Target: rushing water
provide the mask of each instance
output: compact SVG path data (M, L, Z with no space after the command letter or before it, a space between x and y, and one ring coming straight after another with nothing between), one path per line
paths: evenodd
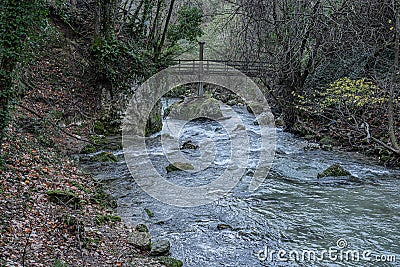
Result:
M245 108L238 107L234 110L239 114L246 126L250 141L251 158L247 173L229 194L210 204L193 208L180 208L161 203L148 195L136 184L123 161L122 152L115 153L120 155L121 161L116 164L88 166L100 179L106 181L110 190L118 200L119 206L117 211L123 219L134 224L143 223L148 225L153 237L170 240L172 244L171 250L172 256L182 260L185 266L400 266L400 174L398 170L384 168L355 153L347 153L317 150L308 151L304 149L308 143L278 129L277 138L276 156L271 170L263 185L254 192L249 192L247 188L251 179L251 170L257 165L258 127L253 124L254 118ZM179 143L189 140L199 144L206 137L215 143L216 158L209 168L198 173L173 172L167 174L165 168L169 163L162 153L159 135L149 140L147 150L151 157L154 165L166 179L175 183L188 186L195 186L212 182L224 169L224 164L231 154L229 137L218 122L201 120L188 123L185 127ZM334 163L339 163L353 174L354 178L332 179L316 179L317 174ZM396 262L375 262L376 255L396 256ZM269 257L272 250L292 251L290 260L287 253L279 260L277 252ZM350 250L360 252L360 262L352 261L352 254L346 254ZM347 247L340 250L336 243L340 238L342 242L347 242ZM324 260L307 261L314 256L307 252L314 252L320 260L324 255ZM188 158L197 157L196 151L186 152ZM145 207L155 214L151 219L144 211ZM367 251L365 256L372 259L371 263L363 258L363 251ZM298 261L294 261L296 251L299 255ZM331 248L339 251L334 251L323 253Z

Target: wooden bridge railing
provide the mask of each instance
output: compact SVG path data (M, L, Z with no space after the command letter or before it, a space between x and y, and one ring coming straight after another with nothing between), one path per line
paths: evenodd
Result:
M236 61L212 60L175 60L173 65L179 65L178 71L182 73L182 74L186 73L191 74L201 71L208 74L223 75L228 75L232 73L231 67L240 71L246 75L250 77L259 77L265 73L271 70L270 64L263 62Z

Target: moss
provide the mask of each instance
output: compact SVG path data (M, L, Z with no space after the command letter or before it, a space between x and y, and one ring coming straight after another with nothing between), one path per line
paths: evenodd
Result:
M114 162L112 163L118 162L118 160L116 156L113 153L109 152L102 152L98 154L97 154L92 157L91 156L91 161L98 162Z
M351 175L351 173L343 168L340 164L336 163L329 167L324 171L322 173L318 173L317 178L321 178L325 177L330 176L334 177L347 176Z
M162 106L161 101L158 101L151 112L146 124L145 133L146 136L149 136L162 130L162 121L161 114Z
M148 227L144 224L139 224L134 228L139 232L144 232L148 233L149 232Z
M154 217L154 213L150 210L146 208L144 210L148 216L150 218Z
M181 148L181 150L190 149L194 150L199 148L199 146L195 144L190 140L185 142L184 142Z
M88 140L94 144L88 144L82 149L80 153L83 154L87 154L94 153L100 150L117 150L122 149L122 144L121 139L119 136L113 137L107 137L99 135L91 135Z
M58 259L57 258L54 262L53 267L68 267L69 265Z
M87 237L83 236L82 238L81 236L82 247L88 249L90 249L94 247L97 247L98 245L101 241L99 238L95 238Z
M173 110L179 106L177 105L181 105L179 104L183 103L183 101L180 101L176 102L171 105L164 110L164 115L163 113L164 118L168 117L172 110Z
M155 258L164 265L168 267L179 267L183 266L183 265L182 261L176 259L171 257L165 256L160 256Z
M95 121L93 127L93 129L94 133L102 135L107 133L106 132L104 124L100 121Z
M120 217L116 215L97 215L94 220L95 220L96 223L100 225L108 223L119 222L121 221L121 217Z
M223 114L220 106L220 102L214 98L200 97L192 97L190 98L186 98L185 101L176 105L173 105L173 110L170 111L169 116L174 119L189 120L202 117L215 119L219 119L223 117Z
M161 131L162 129L162 121L161 116L160 114L156 114L153 119L152 121L148 121L148 122L145 129L145 136L149 136L156 133Z
M113 198L108 194L105 192L102 186L100 186L96 188L94 194L90 196L90 201L91 203L100 205L104 207L116 208L117 207L117 203L114 198Z
M76 187L80 190L84 192L89 194L90 192L91 194L91 189L89 188L87 188L80 183L73 180L69 181L69 184Z
M325 137L323 137L319 142L321 146L322 149L327 150L332 150L333 145L334 147L335 142L331 137L327 136Z
M85 145L82 149L81 148L80 154L89 154L97 152L97 148L94 146L90 144Z
M57 204L67 205L73 208L80 208L81 206L81 202L79 197L73 192L69 190L50 190L46 192L46 193L51 201Z
M166 168L167 172L169 173L169 172L185 170L194 170L194 166L188 163L176 162L177 163L169 164Z

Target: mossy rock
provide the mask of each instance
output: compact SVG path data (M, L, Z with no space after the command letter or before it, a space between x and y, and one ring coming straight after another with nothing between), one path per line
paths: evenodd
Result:
M85 145L82 149L81 148L80 154L89 154L97 152L97 148L94 146L90 144Z
M190 140L189 140L185 142L184 142L180 149L183 150L187 149L192 150L198 149L199 147L199 146L195 144Z
M97 215L94 220L95 220L96 223L100 225L108 223L119 222L121 221L121 217L120 217L116 215Z
M284 120L280 117L279 117L275 119L275 126L278 127L284 127L285 125L285 124Z
M101 153L94 155L90 160L94 162L111 162L115 163L119 161L118 160L116 156L113 153L109 152L101 152Z
M170 242L167 240L159 240L161 241L152 242L152 247L150 253L151 256L168 256L170 253Z
M73 208L80 208L81 206L81 201L79 197L73 192L69 190L50 190L45 193L48 195L50 201L51 201L57 204L66 205Z
M217 227L217 229L221 231L222 230L233 230L233 227L227 224L218 224Z
M95 134L108 136L109 135L117 135L121 134L121 124L120 119L112 119L111 117L119 116L120 115L117 115L113 116L104 116L102 117L98 120L94 122L93 127L93 131Z
M331 177L351 176L351 173L343 168L340 164L336 163L329 167L324 171L322 173L318 173L317 178L322 178L330 176Z
M331 137L327 136L325 137L324 137L319 141L319 145L320 144L322 149L327 150L332 150L332 149L335 144L335 142Z
M153 108L150 114L146 123L145 134L147 136L149 136L158 132L162 130L162 119L161 115L162 111L162 104L159 100Z
M128 234L127 241L127 242L135 247L140 249L143 250L150 251L152 246L151 241L151 237L149 233L147 232L141 232L135 231L133 232Z
M174 162L176 163L172 163L167 166L166 169L168 173L171 172L185 170L193 170L195 169L193 165L189 164L190 163Z
M154 213L150 210L146 208L144 210L148 216L150 218L154 217Z
M148 233L149 232L148 227L144 224L139 224L134 228L139 232L144 232Z
M89 138L90 142L94 143L92 144L88 144L81 150L81 154L88 154L96 152L100 150L117 150L122 149L122 142L120 136L112 136L106 137L102 135L91 135Z
M155 258L159 261L159 262L167 267L181 267L183 266L183 262L174 258L166 256L159 256Z
M176 102L171 105L164 110L163 115L164 118L168 117L172 110L173 110L178 107L182 102L183 104L183 101L179 101L177 102Z
M216 120L222 118L223 116L219 101L213 98L203 97L189 97L184 100L186 101L176 104L172 105L170 111L167 111L168 116L173 119L186 120L186 121L202 117L207 118L215 119Z

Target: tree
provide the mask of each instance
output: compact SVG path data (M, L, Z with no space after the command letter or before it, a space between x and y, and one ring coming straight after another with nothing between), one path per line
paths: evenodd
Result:
M301 0L280 0L264 1L226 0L231 7L231 14L229 18L234 24L230 28L231 58L249 61L261 61L269 65L271 71L260 77L271 95L273 100L277 102L283 112L286 125L289 130L298 129L296 124L305 125L301 120L307 120L312 110L309 104L306 108L310 110L299 109L303 97L316 106L320 97L330 90L330 85L347 78L351 83L363 80L375 82L374 95L383 101L365 104L354 107L345 104L335 108L331 106L330 119L334 121L344 117L348 123L341 124L341 127L347 127L347 131L336 131L346 136L350 135L362 139L371 134L376 134L375 142L392 152L399 151L396 123L399 117L398 94L400 25L398 0L383 0L379 1L369 0ZM320 112L319 125L330 124ZM338 91L337 99L340 100L346 92L345 87ZM382 131L382 123L388 125L387 132ZM358 90L363 88L357 85L351 87ZM374 116L378 119L369 119Z

